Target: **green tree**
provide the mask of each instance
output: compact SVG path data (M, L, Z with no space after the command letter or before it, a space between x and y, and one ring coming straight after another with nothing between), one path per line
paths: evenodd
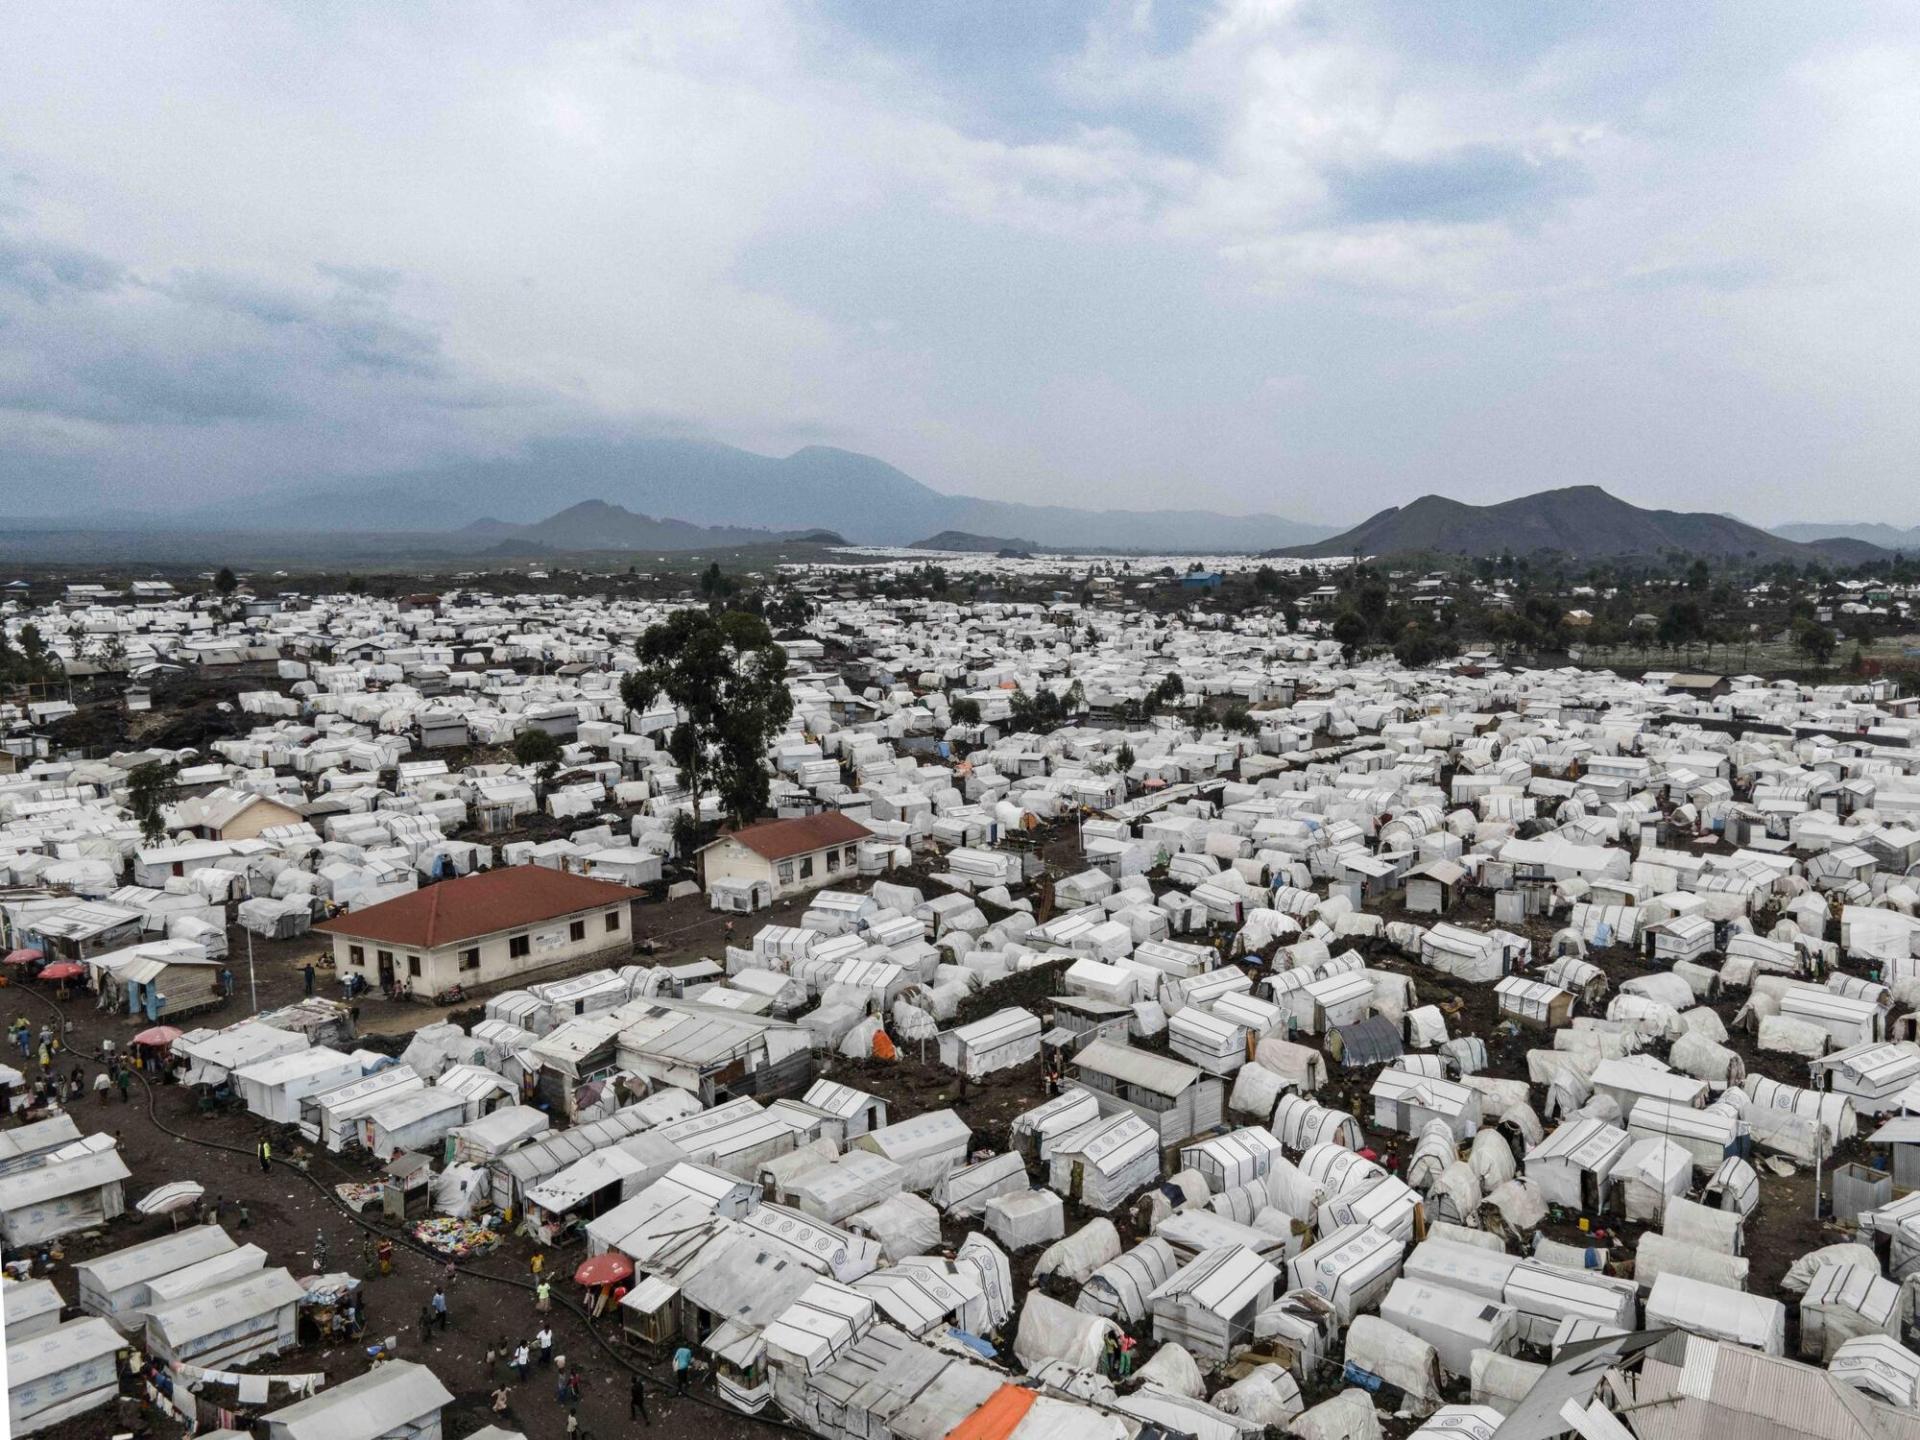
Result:
M1659 643L1666 648L1686 648L1690 651L1692 645L1704 637L1707 627L1705 614L1698 601L1687 600L1671 603L1660 621L1656 633Z
M18 633L18 656L0 646L0 675L17 680L42 681L59 675L64 668L58 656L49 648L37 626L27 622Z
M92 648L92 657L102 670L112 674L124 670L127 651L123 640L118 633L108 633L97 640Z
M1342 611L1333 621L1331 633L1333 638L1341 645L1347 663L1352 663L1367 640L1370 632L1367 621L1355 610L1348 609Z
M715 613L686 609L645 631L635 647L641 665L622 680L621 697L629 709L644 710L662 698L683 717L674 727L667 747L692 800L697 821L703 795L716 789L736 824L743 824L765 807L771 790L765 764L767 746L792 715L792 698L785 681L786 656L762 618L738 611Z
M563 758L561 745L553 735L534 725L515 734L512 747L516 763L524 767L533 768L541 785L549 784L558 772Z
M1136 761L1135 753L1130 745L1123 743L1115 754L1114 761L1116 769L1123 775L1130 772Z
M223 598L231 596L238 587L238 578L230 568L223 566L217 573L214 584L216 590Z
M1245 705L1233 705L1222 715L1221 724L1226 731L1244 734L1257 734L1260 727L1259 721Z
M1457 654L1457 644L1451 636L1416 625L1409 625L1394 644L1393 653L1400 663L1410 668L1419 668Z
M1812 621L1802 621L1794 628L1793 637L1795 647L1821 668L1826 668L1837 646L1837 638L1831 629Z
M981 709L978 701L968 697L962 697L952 701L949 706L949 713L953 724L979 724L981 720Z
M127 786L129 811L140 826L143 840L149 845L157 844L166 837L166 826L162 812L165 807L174 804L179 796L174 769L154 760L137 765L129 772Z
M1359 615L1366 625L1369 637L1385 635L1389 608L1389 594L1384 586L1373 584L1362 587L1357 598L1357 607Z

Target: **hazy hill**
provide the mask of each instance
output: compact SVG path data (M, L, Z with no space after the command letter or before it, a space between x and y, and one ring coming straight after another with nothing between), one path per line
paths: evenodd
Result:
M1097 511L992 501L938 492L873 456L813 446L779 459L711 442L671 439L534 441L512 457L458 462L346 484L283 484L248 501L209 507L197 516L203 523L311 531L444 530L488 521L502 538L559 507L597 499L648 516L673 516L688 524L778 531L833 530L856 542L903 545L944 530L1030 537L1043 546L1151 549L1261 549L1310 541L1332 533L1332 527L1301 524L1271 515L1231 516L1204 511Z
M1722 515L1642 509L1593 486L1577 486L1543 492L1491 505L1477 506L1434 495L1382 511L1342 535L1284 552L1309 557L1430 553L1480 556L1555 551L1580 560L1652 555L1677 550L1708 556L1813 559L1844 562L1870 558L1876 551L1851 540L1807 545Z
M914 542L910 548L953 552L997 554L1003 552L1030 553L1045 548L1034 541L1026 539L985 536L957 530L945 530L935 535Z
M1797 523L1773 527L1770 533L1785 539L1806 543L1836 540L1853 540L1891 550L1920 550L1920 526L1904 529L1884 523L1864 522L1835 524Z
M600 499L575 504L531 525L507 528L513 539L567 551L648 549L680 550L768 543L791 536L767 530L742 527L705 527L674 518L659 518L633 512ZM462 533L473 533L471 525Z

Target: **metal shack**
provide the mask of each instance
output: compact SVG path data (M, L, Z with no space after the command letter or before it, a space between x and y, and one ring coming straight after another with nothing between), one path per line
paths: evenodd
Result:
M147 1312L145 1332L147 1350L169 1363L187 1363L217 1368L280 1353L297 1343L296 1307L306 1292L284 1267L243 1276Z
M23 1249L73 1232L94 1228L124 1213L123 1184L131 1175L116 1148L103 1148L63 1158L43 1157L40 1164L0 1177L0 1239L10 1249Z
M441 1410L453 1397L427 1365L395 1359L327 1389L311 1397L263 1416L268 1440L440 1440Z
M114 1402L119 1392L119 1353L126 1343L112 1328L97 1318L85 1318L17 1340L9 1333L6 1360L8 1411L7 1433L16 1437L28 1435Z
M1254 1317L1272 1302L1281 1272L1244 1246L1236 1245L1205 1251L1157 1287L1149 1297L1154 1337L1163 1343L1175 1341L1196 1356L1225 1363L1236 1350L1252 1342Z
M152 1280L237 1249L236 1242L219 1226L192 1226L179 1231L75 1264L80 1309L125 1328L139 1326L134 1313L148 1305Z
M1216 1077L1206 1075L1198 1067L1128 1046L1097 1039L1086 1046L1072 1061L1075 1079L1094 1094L1104 1116L1128 1111L1146 1122L1157 1134L1160 1148L1175 1146L1189 1137L1216 1129L1224 1123L1224 1084Z

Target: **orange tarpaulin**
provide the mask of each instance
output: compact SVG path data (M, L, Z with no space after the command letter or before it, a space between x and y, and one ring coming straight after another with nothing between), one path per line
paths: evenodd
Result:
M873 1057L877 1059L890 1061L896 1059L896 1052L894 1044L884 1030L876 1030L874 1035L871 1049Z
M1019 1425L1036 1400L1035 1391L1004 1383L985 1403L948 1432L944 1440L1005 1440Z

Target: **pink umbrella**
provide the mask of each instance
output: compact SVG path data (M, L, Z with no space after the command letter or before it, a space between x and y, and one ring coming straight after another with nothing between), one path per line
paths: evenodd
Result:
M38 974L42 980L62 981L79 978L85 974L84 967L76 962L60 961L46 967Z
M7 953L4 957L0 957L0 963L15 965L35 963L44 959L44 952L34 948L20 948Z
M176 1027L168 1025L158 1025L140 1032L133 1037L133 1043L148 1046L156 1047L170 1045L184 1033Z
M634 1270L632 1261L618 1252L609 1251L585 1260L575 1271L575 1282L586 1287L615 1284L632 1277Z

